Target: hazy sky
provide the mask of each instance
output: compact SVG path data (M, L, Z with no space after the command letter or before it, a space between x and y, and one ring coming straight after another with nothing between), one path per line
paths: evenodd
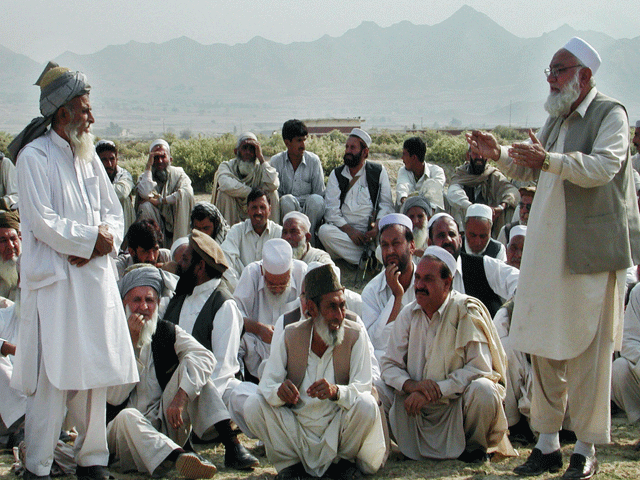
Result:
M385 27L404 20L417 24L433 25L444 20L466 3L486 15L519 37L537 37L566 23L578 30L596 30L617 38L633 38L640 35L640 24L637 3L630 0L607 2L602 0L560 1L555 0L521 1L473 0L384 0L266 0L134 0L3 0L0 44L17 53L22 53L39 62L53 58L68 50L81 54L95 53L108 45L123 44L131 41L160 43L177 37L186 36L203 44L222 43L230 44L243 43L258 35L277 42L285 43L316 40L323 35L339 36L367 19Z

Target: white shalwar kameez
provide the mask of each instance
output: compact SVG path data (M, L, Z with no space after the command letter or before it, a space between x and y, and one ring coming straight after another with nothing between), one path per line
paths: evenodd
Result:
M0 437L4 436L10 433L9 428L22 417L25 415L27 400L24 393L11 387L10 382L13 371L13 367L12 356L0 356ZM1 348L5 341L15 344L16 340L18 323L17 313L15 304L5 308L0 308L0 346ZM0 443L4 443L1 438Z
M25 146L19 155L17 163L23 249L21 269L21 318L12 385L29 395L26 424L26 468L36 475L48 475L66 408L68 423L77 427L79 435L75 443L77 463L82 466L106 465L108 460L105 420L106 387L138 381L133 350L110 256L99 256L80 267L69 264L69 254L89 259L95 247L99 224L106 224L114 238L114 249L118 248L123 235L123 215L117 196L97 155L88 163L73 156L69 143L52 130Z
M549 146L550 164L548 171L540 171L536 193L529 216L526 244L523 253L510 334L513 348L537 356L532 359L535 373L537 360L556 365L550 369L571 369L561 380L538 391L539 383L535 377L532 405L532 427L542 433L558 432L562 425L568 390L572 427L581 441L592 443L608 443L610 439L610 386L596 380L610 377L611 355L597 355L597 351L613 350L613 344L620 342L619 325L622 318L626 270L588 274L571 274L566 257L566 216L564 180L586 188L600 186L609 182L620 169L628 149L628 123L624 110L619 107L613 108L602 122L590 155L580 152L562 153L571 120L584 115L597 92L594 86L574 112L562 123L556 143ZM524 180L533 179L533 171L519 167L508 157L508 147L502 147L498 166L510 177ZM567 386L566 377L581 375L586 382L588 373L596 371L601 375L590 375L590 386L576 382ZM590 391L588 405L583 396ZM574 401L581 409L570 406ZM549 371L549 365L539 367ZM544 406L546 396L549 406Z
M386 447L380 413L376 402L371 393L372 379L370 356L363 328L351 351L349 385L338 385L339 397L337 401L309 397L306 392L314 382L323 378L335 385L333 361L333 347L328 347L321 358L312 352L310 340L306 372L299 389L300 399L295 406L288 408L276 393L287 377L287 357L286 342L281 339L268 362L259 386L259 394L249 397L246 407L247 422L254 433L264 441L268 458L277 471L301 462L309 475L321 477L335 460L342 458L355 462L363 473L375 473L381 465L385 455Z

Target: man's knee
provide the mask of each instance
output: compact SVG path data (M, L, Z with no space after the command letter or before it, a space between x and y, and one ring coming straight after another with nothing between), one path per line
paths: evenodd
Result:
M375 421L379 412L379 407L377 402L373 395L369 393L364 393L359 395L351 409L352 418L358 422L363 428L369 428Z
M305 205L305 210L308 216L312 215L320 218L324 213L325 207L324 203L324 199L321 195L315 194L311 194L307 199Z
M281 212L281 217L284 217L288 213L294 211L300 211L300 205L297 199L291 194L288 194L283 196L279 199Z
M117 431L127 431L136 425L142 422L145 422L146 420L142 413L135 408L126 408L119 412L109 425L110 430L114 429Z
M502 400L499 395L494 382L486 378L479 378L472 381L463 393L465 411L470 407L476 409L480 409L488 411L494 411L501 406Z
M265 418L263 413L263 409L266 403L266 402L260 394L252 394L246 398L244 405L244 417L247 424L253 432L255 425L265 424Z

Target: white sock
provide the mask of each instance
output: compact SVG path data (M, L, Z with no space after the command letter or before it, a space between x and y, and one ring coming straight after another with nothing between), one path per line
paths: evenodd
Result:
M588 458L595 455L595 448L593 443L588 443L577 440L575 445L573 453L580 454Z
M560 449L559 432L547 434L541 433L536 446L543 454L548 454Z

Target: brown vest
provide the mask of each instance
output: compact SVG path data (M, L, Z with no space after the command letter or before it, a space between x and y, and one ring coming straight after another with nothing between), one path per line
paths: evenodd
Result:
M612 180L602 186L587 188L581 187L568 181L564 181L566 212L566 249L568 266L573 273L584 274L625 269L640 262L640 220L628 151L621 167ZM602 122L612 109L622 104L598 92L583 116L572 120L566 135L563 153L578 152L590 154ZM541 130L538 137L546 150L556 142L563 118L550 117Z
M287 354L287 378L299 388L306 372L313 320L309 319L291 324L285 329L284 338ZM348 385L350 377L350 367L351 351L360 334L360 328L358 324L346 319L343 322L345 333L343 342L333 349L333 363L336 385Z

